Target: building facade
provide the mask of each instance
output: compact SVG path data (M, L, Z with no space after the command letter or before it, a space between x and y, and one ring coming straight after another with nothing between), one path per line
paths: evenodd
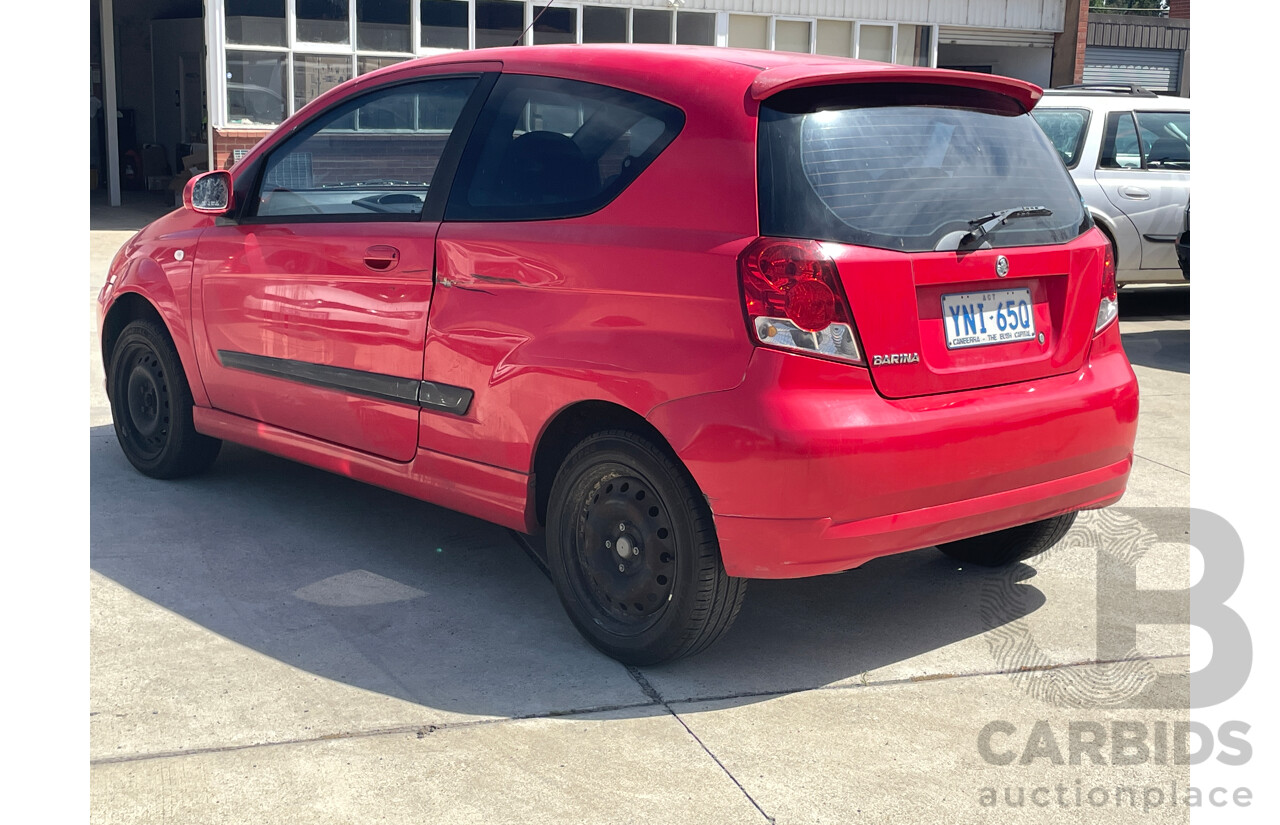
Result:
M280 122L322 92L350 78L399 61L456 50L540 43L672 43L795 51L1004 74L1047 86L1079 80L1082 24L1088 8L1083 0L589 0L286 0L92 0L100 31L114 32L115 72L135 80L128 84L115 83L119 107L134 112L129 132L137 143L161 146L172 171L181 171L184 153L206 153L209 166L226 168ZM98 58L102 57L112 38L102 37Z

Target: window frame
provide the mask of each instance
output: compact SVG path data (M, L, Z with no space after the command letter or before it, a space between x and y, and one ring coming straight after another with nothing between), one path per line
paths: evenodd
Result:
M240 176L234 214L228 221L241 225L344 223L396 223L441 222L463 150L467 144L480 112L499 76L499 72L452 70L403 78L368 89L325 108L290 131L256 159L253 167ZM281 215L257 215L257 210L269 162L283 152L287 152L318 133L319 129L313 129L319 121L331 119L338 112L351 113L360 106L360 101L393 88L461 78L475 78L477 82L463 107L442 151L420 213L348 213Z

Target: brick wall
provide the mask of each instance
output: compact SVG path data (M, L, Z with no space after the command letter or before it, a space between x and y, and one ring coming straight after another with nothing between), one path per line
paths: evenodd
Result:
M1055 87L1082 82L1088 27L1088 0L1066 0L1064 12L1063 31L1055 36L1050 85Z
M1190 19L1190 0L1170 0L1169 5L1169 18Z
M213 146L214 168L223 169L229 169L234 161L234 150L239 149L249 150L271 131L269 130L223 130L214 128L213 133Z

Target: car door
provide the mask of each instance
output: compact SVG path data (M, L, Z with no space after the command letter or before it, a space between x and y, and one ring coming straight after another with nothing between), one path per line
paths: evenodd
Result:
M416 453L427 317L433 289L434 243L452 168L481 99L482 73L455 69L439 76L421 77L373 89L335 105L307 123L263 158L236 222L211 228L201 238L195 262L192 300L202 377L213 408L393 460L409 461Z
M1125 111L1108 114L1098 166L1095 177L1111 203L1132 221L1141 240L1141 269L1177 269L1175 242L1182 225L1182 215L1189 197L1190 179L1190 112Z

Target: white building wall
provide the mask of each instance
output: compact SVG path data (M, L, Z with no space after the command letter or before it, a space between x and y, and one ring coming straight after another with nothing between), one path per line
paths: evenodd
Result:
M691 11L724 11L735 13L931 24L1059 32L1063 30L1065 0L685 0L680 9ZM668 0L588 0L592 4L637 7L670 8Z

